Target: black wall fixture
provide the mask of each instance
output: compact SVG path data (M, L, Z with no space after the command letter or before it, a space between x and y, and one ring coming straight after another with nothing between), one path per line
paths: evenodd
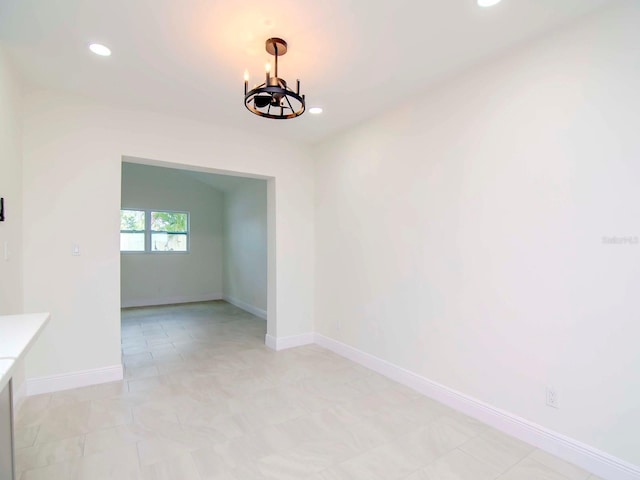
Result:
M4 197L0 198L0 222L1 222L5 221L4 208Z

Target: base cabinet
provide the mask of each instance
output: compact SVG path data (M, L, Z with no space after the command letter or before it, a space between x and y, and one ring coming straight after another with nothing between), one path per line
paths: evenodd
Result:
M12 384L11 381L4 387L0 393L0 480L14 480L14 463L13 440L13 422L12 399Z

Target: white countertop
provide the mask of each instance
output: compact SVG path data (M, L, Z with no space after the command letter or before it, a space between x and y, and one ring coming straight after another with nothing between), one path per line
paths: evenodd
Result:
M31 347L48 321L50 317L49 313L14 315L0 316L0 390L4 388L9 381L16 363L20 361L25 354Z

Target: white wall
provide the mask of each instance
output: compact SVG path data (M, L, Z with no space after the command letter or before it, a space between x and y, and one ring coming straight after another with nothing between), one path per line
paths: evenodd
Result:
M202 123L97 104L83 98L47 92L33 92L25 97L24 132L24 289L25 309L52 311L52 319L28 360L27 373L29 377L53 375L119 364L120 276L119 227L121 164L122 156L146 159L194 168L242 172L269 179L270 199L270 242L274 247L269 252L270 289L268 330L270 335L282 337L311 331L313 323L313 165L305 150L289 143L275 140L255 141L255 135ZM82 256L70 256L73 242L80 244Z
M0 47L0 196L5 198L5 222L0 222L0 315L22 313L22 268L21 263L22 201L21 135L21 93L8 61ZM5 260L5 241L8 249L9 257Z
M400 108L318 146L316 186L316 331L640 466L640 381L640 321L640 245L603 245L602 236L640 236L640 104L638 48L640 44L640 3L628 2L622 7L597 15L454 79ZM545 385L553 385L559 393L560 409L545 407Z
M225 193L224 198L224 248L223 288L225 298L235 304L259 316L266 318L267 304L267 185L265 181L247 179L245 183Z
M0 315L23 313L22 264L22 191L21 112L22 95L19 86L19 82L1 47L0 49L0 194L5 200L5 222L0 222ZM24 395L25 366L23 360L16 368L13 377L14 403L18 407ZM7 246L8 259L5 259L5 241Z
M222 298L222 192L188 176L178 170L123 162L122 173L122 208L188 211L190 215L189 253L121 253L121 306L133 306L156 305L216 299Z

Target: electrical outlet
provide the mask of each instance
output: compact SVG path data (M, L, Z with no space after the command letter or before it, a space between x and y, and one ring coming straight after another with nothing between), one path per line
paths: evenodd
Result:
M555 388L551 386L547 386L546 389L546 405L550 407L557 408L555 409L559 408L559 403L558 394Z

